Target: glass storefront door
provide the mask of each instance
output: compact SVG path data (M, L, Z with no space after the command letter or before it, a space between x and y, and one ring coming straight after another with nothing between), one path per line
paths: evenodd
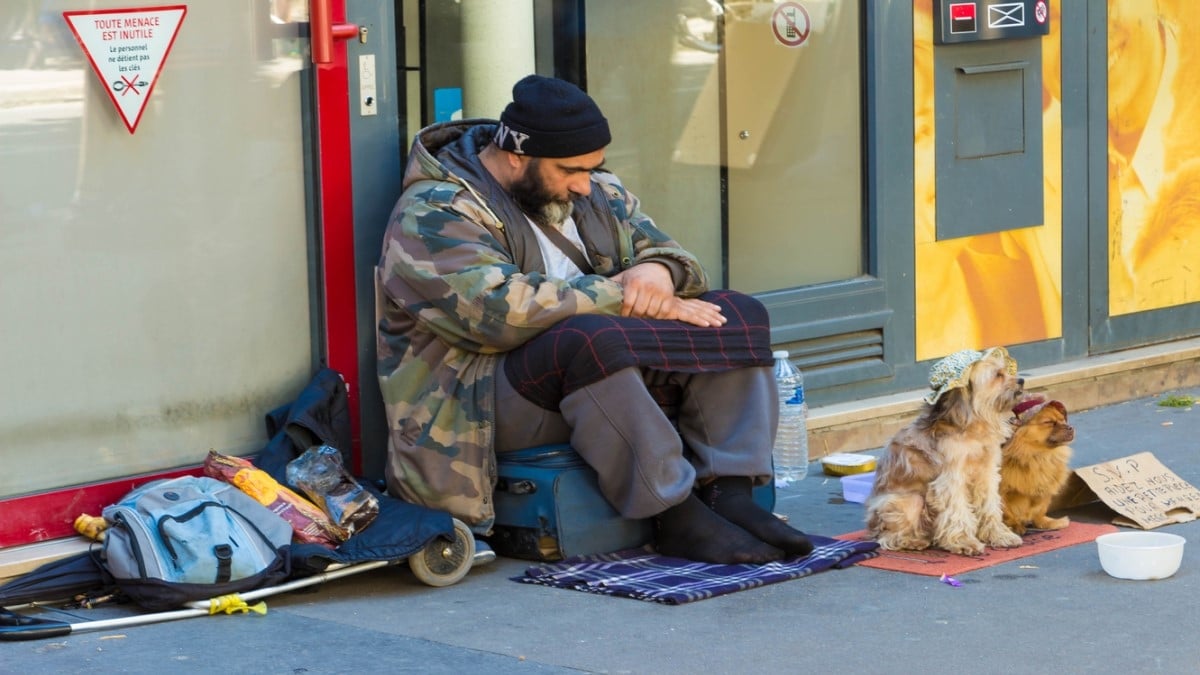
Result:
M619 131L609 152L609 164L632 186L662 227L702 257L712 277L742 291L758 293L853 278L863 273L862 146L859 3L835 0L706 2L661 0L645 3L587 3L587 84Z
M307 2L280 0L250 3L228 0L186 3L186 13L152 90L126 91L124 95L149 95L134 134L128 130L111 97L69 29L63 13L130 8L128 0L15 0L0 4L0 328L0 371L7 381L0 396L0 498L200 462L209 449L242 454L262 446L264 412L290 399L311 373L313 351L302 83L311 65L299 28L307 18Z

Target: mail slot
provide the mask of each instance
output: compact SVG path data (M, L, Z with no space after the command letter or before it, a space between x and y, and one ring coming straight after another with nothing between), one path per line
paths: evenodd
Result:
M1043 142L1041 110L1042 64L1041 35L1048 31L1048 9L1044 0L1033 2L952 2L935 0L935 46L934 50L936 233L940 240L1035 226L1044 223Z

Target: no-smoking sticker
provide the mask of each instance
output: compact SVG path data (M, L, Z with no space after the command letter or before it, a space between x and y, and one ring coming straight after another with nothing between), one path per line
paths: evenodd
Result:
M789 47L797 47L803 44L809 36L811 31L811 21L808 13L802 5L796 2L784 2L777 6L772 17L772 27L775 38L779 43Z
M1039 0L1035 5L1034 13L1037 23L1044 24L1048 18L1048 7L1044 0Z

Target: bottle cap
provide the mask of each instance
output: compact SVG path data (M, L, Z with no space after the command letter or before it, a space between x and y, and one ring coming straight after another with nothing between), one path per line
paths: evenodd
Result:
M773 358L778 359L785 359L789 357L789 352L786 350L777 350L772 353Z

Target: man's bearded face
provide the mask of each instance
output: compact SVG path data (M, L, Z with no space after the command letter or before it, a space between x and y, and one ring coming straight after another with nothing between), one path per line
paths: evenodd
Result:
M558 226L571 214L572 208L571 200L558 197L547 183L542 173L541 158L531 158L522 176L511 184L510 191L514 199L522 210L535 222L543 226Z

